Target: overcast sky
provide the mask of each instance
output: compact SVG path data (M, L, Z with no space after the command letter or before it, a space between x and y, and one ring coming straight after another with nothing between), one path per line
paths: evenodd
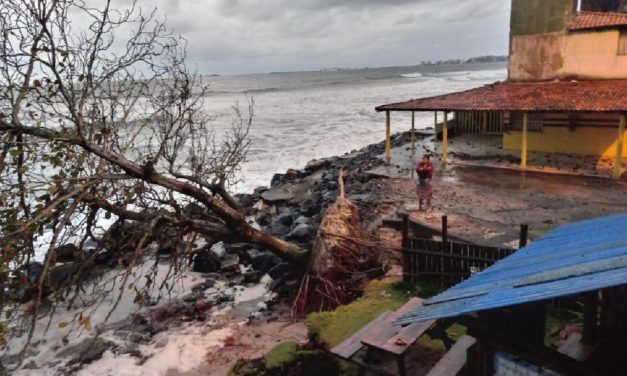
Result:
M510 0L138 0L138 5L146 10L156 6L160 14L167 17L167 23L188 40L188 61L197 66L199 71L206 74L228 74L285 71L316 70L320 68L413 65L423 60L462 58L488 54L507 54Z

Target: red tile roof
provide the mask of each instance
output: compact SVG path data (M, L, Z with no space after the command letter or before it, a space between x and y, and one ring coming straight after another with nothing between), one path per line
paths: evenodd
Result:
M570 31L583 30L609 28L627 27L627 13L592 12L584 12L582 11L577 14L574 19L568 27Z
M592 81L535 82L520 83L516 82L505 82L488 85L466 91L419 99L414 99L404 102L384 105L376 107L376 111L493 111L566 112L627 112L627 80L594 80Z

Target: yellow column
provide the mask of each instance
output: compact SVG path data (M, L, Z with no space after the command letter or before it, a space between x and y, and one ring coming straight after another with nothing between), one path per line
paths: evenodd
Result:
M442 149L442 161L446 163L448 160L447 146L448 140L448 112L445 111L444 114L443 130Z
M411 149L413 154L415 154L415 113L416 112L412 111L411 130Z
M435 115L434 132L434 142L437 142L438 140L437 126L438 124L438 115L437 111L435 111Z
M616 151L613 168L612 179L619 179L620 177L622 158L624 142L624 138L626 118L626 114L621 114L619 123L617 139Z
M525 171L527 168L527 159L528 137L528 113L524 112L526 113L523 113L523 127L522 134L521 157L521 170Z
M391 161L391 132L390 115L390 111L386 111L386 138L385 147L386 159L388 163Z

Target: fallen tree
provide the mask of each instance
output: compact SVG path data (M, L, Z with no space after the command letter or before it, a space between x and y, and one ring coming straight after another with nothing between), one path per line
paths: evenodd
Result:
M34 287L29 339L32 335L44 293L52 289L51 302L73 302L81 288L76 288L73 295L51 281L51 269L62 257L58 249L71 242L80 250L90 241L98 244L93 253L80 255L70 277L63 278L63 286L76 286L92 267L95 260L110 240L123 241L124 282L136 264L152 254L150 245L158 238L183 238L191 234L201 235L213 241L242 241L260 245L294 264L304 266L307 256L298 247L250 226L240 206L229 190L239 179L239 168L249 147L248 133L254 117L252 98L244 114L235 106L232 126L225 130L212 127L211 118L202 110L207 88L200 76L190 71L185 64L185 43L170 32L152 13L144 14L138 9L116 10L105 0L103 8L95 8L79 0L4 0L0 5L0 312L11 312L17 288L27 283ZM136 230L132 238L115 239L121 235L110 229L123 227L132 222ZM30 279L29 271L36 256L44 260L35 280ZM173 265L189 256L184 251L174 253ZM0 321L0 348L7 326ZM140 288L150 288L153 281L148 278ZM14 282L15 275L25 274L23 279ZM119 226L105 227L115 220ZM187 210L196 206L201 210Z

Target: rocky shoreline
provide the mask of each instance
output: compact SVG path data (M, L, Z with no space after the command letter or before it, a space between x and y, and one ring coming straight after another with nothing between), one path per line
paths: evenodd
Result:
M55 358L59 358L47 364L27 363L25 369L42 369L50 367L72 373L101 358L106 351L119 355L127 354L140 363L146 360L146 355L138 350L138 346L148 343L159 333L168 330L171 326L185 323L210 321L214 311L236 306L238 291L261 288L263 293L251 300L254 304L241 311L248 321L264 312L266 316L272 314L271 307L278 302L287 302L297 289L303 272L267 250L245 243L226 244L205 238L173 240L166 237L163 241L155 238L156 250L165 263L181 246L192 246L193 252L189 268L199 277L186 294L164 305L158 305L158 300L149 300L141 303L147 308L121 321L97 325L96 332L102 334L95 338L88 338L59 349ZM384 164L380 156L384 153L385 143L381 142L344 155L311 161L301 170L290 169L284 173L274 174L269 187L259 187L249 194L239 194L234 196L245 209L250 222L275 236L299 245L304 249L310 249L327 206L334 202L339 193L338 179L341 168L345 171L345 189L347 196L356 198L365 214L376 201L372 186L379 176L366 172ZM128 239L139 224L126 221L117 224L112 239L118 240L105 248L95 243L84 245L82 252L75 244L69 244L58 247L57 264L51 271L51 287L60 286L72 276L79 262L97 252L94 260L102 274L119 268L119 260L115 260L115 256L123 245L121 239ZM42 263L32 262L20 269L31 282L37 280L43 268ZM24 287L16 298L22 304L32 299L32 291ZM410 138L407 133L394 136L394 146L401 146ZM6 355L2 363L6 365L14 364L16 355ZM187 211L202 210L192 204L185 207ZM97 281L100 276L89 276Z

